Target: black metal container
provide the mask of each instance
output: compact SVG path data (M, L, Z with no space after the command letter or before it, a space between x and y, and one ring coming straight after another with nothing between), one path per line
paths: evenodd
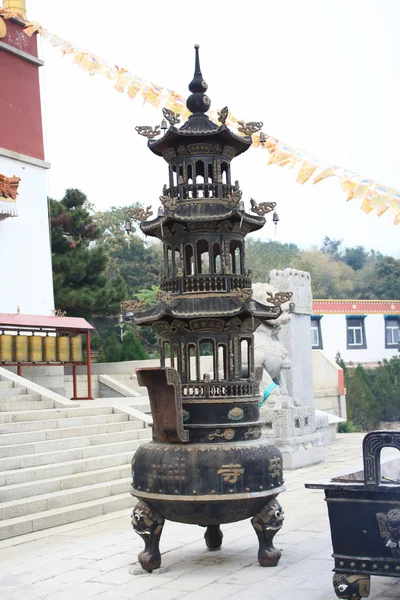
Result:
M158 218L146 222L149 213L137 209L132 216L142 221L141 228L145 234L160 239L164 247L165 275L158 293L159 305L145 312L142 306L131 302L135 323L152 327L158 333L161 362L160 368L137 370L138 382L148 388L153 418L153 442L142 445L137 451L132 462L133 487L132 494L140 500L133 512L132 523L135 530L145 540L145 550L138 556L143 568L150 571L160 566L161 560L158 545L164 519L204 526L207 547L219 550L222 540L221 524L251 518L259 540L259 563L264 566L276 566L281 553L273 547L273 537L283 524L283 512L275 497L283 490L282 458L279 448L260 440L262 424L259 419L260 383L263 368L255 368L253 333L263 321L277 318L281 313L280 305L292 295L281 292L264 305L252 299L251 277L245 270L245 236L265 225L264 215L274 209L275 203L252 204L253 215L246 213L238 181L231 183L231 160L252 146L251 134L260 129L261 123L241 124L242 137L233 133L226 127L227 107L219 113L220 126L212 122L206 114L210 106L196 48L196 65L187 106L192 115L178 130L179 116L166 109L162 112L172 125L161 139L149 139L149 148L169 164L169 186L164 186ZM153 138L153 129L147 127L137 127L138 132ZM204 371L201 356L209 355L209 367Z
M383 430L368 433L363 440L363 449L364 471L345 474L329 480L306 484L307 488L324 489L327 502L335 564L334 586L337 597L355 600L369 596L371 575L377 575L393 577L400 577L400 484L382 477L380 459L381 449L388 446L400 449L400 432ZM400 464L386 463L386 468L390 466L400 471Z

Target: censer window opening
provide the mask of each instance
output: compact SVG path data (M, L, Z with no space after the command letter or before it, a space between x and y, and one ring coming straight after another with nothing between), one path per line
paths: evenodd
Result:
M241 242L232 239L230 246L230 250L231 272L234 274L242 274L242 246Z
M252 370L251 344L251 340L246 338L241 340L240 344L241 348L241 379L249 378Z
M193 184L193 168L191 163L188 163L187 168L187 180L188 184Z
M193 185L193 167L191 163L190 162L187 166L187 181L188 185ZM188 192L187 195L187 197L192 197L192 192ZM185 195L186 197L186 192Z
M213 165L214 164L210 163L208 165L208 184L210 184L214 183L214 174ZM211 192L210 194L207 190L207 197L213 197L213 193Z
M170 343L167 341L166 340L163 344L163 355L162 357L164 365L167 366L167 362L166 359L170 359L171 354L171 350ZM170 362L169 360L168 363Z
M196 162L196 184L204 184L205 182L205 165L203 160L199 160L197 161ZM197 196L200 197L204 197L204 193L203 190L197 190Z
M180 267L180 252L179 248L175 247L174 250L174 258L173 271L173 275L175 278L178 274L178 270Z
M230 182L229 166L228 163L224 162L222 162L221 167L222 184L228 185Z
M191 381L197 381L198 377L197 372L197 367L196 348L195 344L189 344L188 347L188 369L189 371L188 376L188 380Z
M222 268L221 249L220 244L216 243L214 243L213 248L213 272L216 273L222 273Z
M194 254L193 247L190 243L185 246L185 268L186 274L187 276L191 275L194 275Z
M206 366L205 370L202 365L202 371L203 371L202 375L209 374L211 380L215 380L215 359L214 348L215 344L213 339L202 339L199 344L200 352L200 357L212 357L212 361L207 360L203 361Z
M177 185L177 168L175 164L172 164L171 167L172 185L174 187L178 186Z
M178 371L180 370L179 357L179 346L174 344L172 347L171 356L171 367L177 369Z
M197 274L209 274L210 272L209 246L208 241L206 240L199 240L197 243Z
M182 165L178 167L178 184L182 185L184 181L183 174L183 167Z
M228 374L227 352L227 348L226 344L218 344L218 379L221 381L226 381L228 378L227 372Z
M167 257L168 277L172 277L173 275L172 255L172 248L171 246L167 246Z

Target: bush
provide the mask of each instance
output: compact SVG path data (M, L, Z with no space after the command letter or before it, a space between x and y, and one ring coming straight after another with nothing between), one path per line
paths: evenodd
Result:
M338 433L351 433L358 432L361 430L355 426L351 421L347 421L345 422L339 423L338 428Z
M141 342L137 337L131 327L125 332L122 340L115 330L115 326L106 330L99 335L95 344L100 353L96 362L120 362L134 360L145 360L149 358Z

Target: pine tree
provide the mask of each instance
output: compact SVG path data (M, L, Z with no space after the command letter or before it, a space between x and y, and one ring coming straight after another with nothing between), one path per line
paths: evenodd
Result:
M100 233L94 222L86 196L78 189L67 189L64 198L60 201L50 199L51 235L52 260L53 268L53 280L56 308L65 311L68 316L81 316L87 318L97 315L110 315L118 313L120 302L125 298L125 284L121 276L114 276L106 273L108 258L103 248L95 244Z
M369 386L368 377L363 367L359 365L355 368L347 368L345 378L347 407L348 417L353 424L359 427L365 432L378 427L381 414L381 408Z

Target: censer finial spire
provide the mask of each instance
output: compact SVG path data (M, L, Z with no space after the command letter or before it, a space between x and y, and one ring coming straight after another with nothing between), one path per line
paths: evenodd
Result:
M211 101L205 93L208 87L207 83L204 81L200 66L199 51L200 46L197 44L194 46L195 50L195 70L193 78L189 85L189 89L192 93L188 98L186 104L189 111L193 113L205 113L210 109Z

